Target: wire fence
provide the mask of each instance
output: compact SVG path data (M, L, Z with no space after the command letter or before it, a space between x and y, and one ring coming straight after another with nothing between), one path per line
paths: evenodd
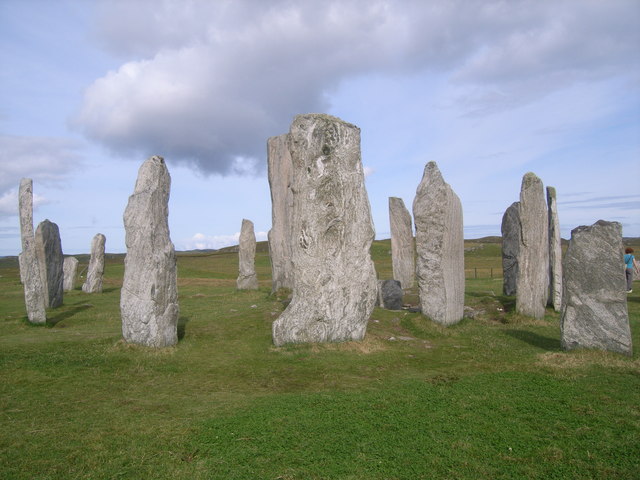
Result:
M491 279L496 278L503 278L503 272L501 268L466 268L465 271L465 279L478 279L487 278Z

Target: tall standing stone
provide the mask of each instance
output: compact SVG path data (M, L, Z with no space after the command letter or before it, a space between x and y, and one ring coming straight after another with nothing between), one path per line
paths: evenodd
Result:
M521 240L520 207L519 202L514 202L505 212L503 216L501 225L502 243L503 288L504 295L515 295L517 290L518 266L518 258Z
M556 191L554 187L546 187L547 196L549 237L549 293L548 304L553 306L554 310L559 312L561 308L562 296L562 260L561 237L557 208Z
M369 250L375 234L365 184L360 152L360 129L333 116L321 114L296 115L290 129L289 146L293 163L293 229L295 236L293 251L294 281L293 297L291 303L273 325L273 341L277 346L289 343L361 340L366 332L366 326L376 300L377 292L376 274Z
M104 269L104 261L106 237L103 234L99 233L93 237L91 245L91 252L89 264L87 270L86 280L82 286L82 291L88 293L101 293L102 289Z
M632 342L627 307L625 280L622 270L623 260L622 228L619 223L600 220L591 226L581 226L574 229L563 262L564 277L561 314L561 344L564 349L589 348L607 350L632 355Z
M170 238L168 223L168 205L171 179L163 158L158 156L153 156L144 162L139 170L134 192L130 197L124 213L125 239L127 249L123 282L120 303L124 341L155 347L166 347L177 343L177 327L179 312L177 286L177 270L175 250Z
M258 289L258 281L255 269L256 240L253 223L249 220L243 218L239 241L239 250L238 254L239 260L239 275L237 279L237 288L240 290L254 290Z
M45 307L55 308L61 306L63 302L63 261L64 263L60 236L58 227L55 223L45 220L38 225L35 236L36 253L40 267L40 271L45 294Z
M33 183L31 179L27 178L22 178L19 189L19 210L22 248L22 254L23 258L22 263L24 272L21 275L24 285L25 303L28 319L31 323L38 324L46 324L45 298L45 292L40 271L40 267L36 252L35 239L33 227Z
M24 285L25 281L24 276L25 268L26 268L24 264L23 263L24 259L24 255L21 251L18 256L19 271L20 279L20 283Z
M518 269L516 301L516 312L536 318L543 318L548 297L549 285L549 251L548 228L548 215L543 185L541 180L534 174L530 172L523 177L520 195L520 207L521 239L518 257Z
M63 267L64 280L63 283L63 291L70 291L74 289L77 275L78 260L75 257L69 256L64 258Z
M272 227L268 235L272 274L272 292L284 288L293 289L293 273L292 256L293 240L292 223L293 193L291 188L293 169L292 161L288 146L288 133L279 136L271 137L267 140L268 160L268 175L272 205Z
M392 269L394 279L399 281L403 289L408 289L414 287L415 269L415 250L411 215L407 209L402 199L395 197L389 197L389 215L391 235Z
M445 325L455 324L463 318L464 308L464 247L462 209L461 202L450 186L445 182L435 162L429 162L426 166L413 203L413 213L416 231L416 251L417 255L416 268L422 313L438 323Z

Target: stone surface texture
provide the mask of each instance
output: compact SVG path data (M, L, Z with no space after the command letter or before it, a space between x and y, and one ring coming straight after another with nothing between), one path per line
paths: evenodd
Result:
M258 281L255 269L256 240L253 222L243 218L239 240L239 248L238 252L239 262L239 275L237 279L237 288L240 290L254 290L258 289Z
M459 198L444 180L435 162L429 162L426 166L413 203L413 213L416 231L416 268L422 313L438 323L445 325L455 324L463 318L464 310L464 249L462 207Z
M622 228L619 223L600 220L591 226L581 226L574 229L563 262L564 280L561 313L561 344L564 349L587 348L606 350L632 355L632 342L628 315L625 278L622 271L623 259Z
M289 145L293 163L293 230L296 238L293 248L294 284L292 302L273 325L273 342L278 346L288 343L349 341L362 339L377 297L377 278L369 250L375 234L365 184L360 152L360 131L358 127L331 116L322 114L297 115L290 128Z
M520 208L521 240L518 255L518 271L516 291L516 311L521 314L537 318L544 318L549 289L549 251L548 228L548 214L543 183L535 174L528 172L523 177L520 195Z
M22 178L19 189L19 211L22 249L22 261L23 271L20 275L23 279L26 309L29 322L35 324L46 324L45 290L42 281L41 271L36 252L35 238L33 226L33 181L28 178Z
M548 304L553 306L554 310L559 312L561 308L562 298L562 260L561 235L557 207L556 190L552 187L546 187L547 196L549 235L549 287Z
M101 293L102 289L104 268L104 261L106 237L103 234L99 233L93 237L91 245L91 252L89 264L87 270L86 280L82 286L82 291L89 293Z
M391 237L392 265L393 278L399 281L403 289L413 288L415 280L415 249L411 214L406 207L402 199L395 197L389 197L389 214Z
M64 258L63 265L63 273L64 277L63 284L63 291L70 291L74 289L77 276L77 268L79 262L76 257L69 256Z
M278 136L270 137L267 142L268 176L272 205L272 227L268 234L269 248L272 272L272 293L281 288L293 289L293 276L292 249L294 237L292 227L293 193L291 188L293 171L292 159L288 147L288 133Z
M377 305L385 309L392 310L401 310L403 305L403 290L400 281L393 279L386 280L378 280L378 294Z
M512 296L516 294L518 273L518 257L521 240L520 207L519 202L514 202L505 212L503 216L501 225L502 243L503 288L503 294Z
M35 237L36 253L40 267L40 271L45 294L45 307L50 308L55 308L61 306L63 302L63 264L64 260L59 230L58 226L55 223L45 220L36 227Z
M127 252L125 259L125 268L120 302L123 334L125 341L153 347L166 347L177 343L177 326L179 314L177 283L177 270L175 250L170 238L168 223L168 207L171 179L163 158L158 156L153 156L144 162L139 170L134 192L130 197L124 213Z

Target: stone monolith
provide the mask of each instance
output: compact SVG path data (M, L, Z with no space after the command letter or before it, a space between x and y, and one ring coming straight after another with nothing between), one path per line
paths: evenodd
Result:
M54 308L61 306L63 302L63 264L64 260L59 230L58 226L47 219L40 223L36 229L35 236L36 253L40 267L40 271L45 294L45 307Z
M291 189L292 177L292 162L287 140L288 134L278 136L270 137L267 142L268 177L272 204L272 227L268 235L268 239L272 273L272 293L282 288L293 289L292 246L293 242L292 223L293 193Z
M556 191L554 187L546 187L547 198L549 239L549 285L548 304L553 306L554 310L559 312L561 308L562 290L562 260L561 235L557 208Z
M25 267L23 263L24 257L23 253L21 251L18 256L19 273L20 277L20 283L24 285L25 281L24 276Z
M403 305L403 290L400 281L393 279L389 279L387 280L378 280L378 294L377 305L385 309L392 310L401 310Z
M414 287L415 271L415 250L411 215L401 198L393 197L389 197L389 213L391 240L392 266L393 278L399 281L403 289L408 289Z
M256 240L253 223L249 220L243 218L239 240L239 248L238 252L239 264L239 275L237 279L237 288L240 290L254 290L258 289L258 281L255 269Z
M521 240L521 228L519 214L519 202L514 202L511 206L507 208L503 216L501 225L502 243L503 288L503 294L512 296L516 294L518 273L518 257Z
M627 306L627 298L624 274L622 270L623 260L622 228L620 223L600 220L591 226L581 226L574 229L563 261L563 289L561 313L561 344L564 349L589 348L613 351L632 356L632 343Z
M64 258L63 267L63 272L64 276L63 287L64 291L72 291L75 287L75 283L77 275L77 268L79 262L76 257L69 256Z
M88 293L101 293L102 289L104 268L104 261L106 237L103 234L99 233L93 237L91 245L91 252L89 264L87 270L86 279L82 286L82 291Z
M462 209L461 202L450 186L445 182L435 162L429 162L426 166L413 203L413 211L416 233L416 268L422 313L438 323L445 325L455 324L463 318L464 310L464 247Z
M19 210L22 250L22 261L23 271L21 275L24 285L25 305L29 322L36 324L46 324L45 295L46 295L40 271L40 267L36 252L35 239L33 225L33 183L31 179L27 178L22 178L19 189Z
M360 152L360 131L358 127L331 116L322 114L297 115L291 125L288 142L293 164L293 212L292 217L295 242L293 247L294 285L292 301L273 325L273 342L278 346L288 343L361 340L365 336L367 323L375 304L377 293L376 274L369 250L375 234L365 184Z
M174 246L171 241L168 223L168 205L171 179L163 158L158 156L153 156L144 162L139 170L134 192L130 197L124 213L125 239L127 250L124 263L125 267L120 303L124 341L154 347L166 347L177 343L177 326L179 313L177 283L177 266Z
M521 240L518 255L518 271L516 291L516 311L521 314L537 318L543 318L547 303L549 287L549 251L548 228L548 214L543 183L534 173L528 172L523 177L520 195L519 215L521 227Z

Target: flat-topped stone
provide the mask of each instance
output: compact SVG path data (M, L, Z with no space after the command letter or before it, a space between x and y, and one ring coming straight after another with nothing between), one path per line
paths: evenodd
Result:
M58 225L46 219L39 224L36 230L35 237L36 253L40 267L40 271L45 294L45 307L52 308L57 308L63 304L63 263L64 261L60 236Z
M408 289L413 287L415 282L415 250L411 214L407 209L402 199L397 197L389 197L389 214L391 237L392 265L393 278L399 281L403 289Z
M238 252L239 262L239 275L237 279L237 288L240 290L257 290L259 285L255 269L256 238L255 236L253 223L249 220L243 218L239 240L239 248Z

